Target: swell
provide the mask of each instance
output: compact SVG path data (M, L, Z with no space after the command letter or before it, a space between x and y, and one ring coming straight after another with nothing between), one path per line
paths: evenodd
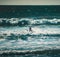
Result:
M35 18L37 19L31 18L32 19L28 18L9 18L11 19L4 18L0 18L0 26L23 26L36 25L60 25L60 19L55 19L57 18L51 19L39 19Z

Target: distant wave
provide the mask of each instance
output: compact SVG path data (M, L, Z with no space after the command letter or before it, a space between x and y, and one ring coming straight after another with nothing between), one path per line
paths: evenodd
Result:
M26 18L20 18L22 19L18 18L13 18L9 19L5 18L0 18L0 26L21 26L34 25L60 25L60 19L55 19L57 18L51 19L38 19L30 18L32 19Z

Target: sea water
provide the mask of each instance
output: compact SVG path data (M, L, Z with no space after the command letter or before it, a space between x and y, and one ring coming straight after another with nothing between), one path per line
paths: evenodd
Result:
M9 57L9 55L10 53L11 55L10 56L13 57L59 57L60 55L60 50L59 52L60 48L60 19L55 18L51 19L44 19L30 18L9 18L11 19L6 18L2 18L0 22L0 54L7 54L5 56ZM29 30L29 27L31 27L32 31ZM5 55L0 55L2 57Z

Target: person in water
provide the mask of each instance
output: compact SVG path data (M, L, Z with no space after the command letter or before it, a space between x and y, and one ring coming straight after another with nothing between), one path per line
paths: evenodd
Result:
M29 27L29 31L32 31L32 29L33 28Z

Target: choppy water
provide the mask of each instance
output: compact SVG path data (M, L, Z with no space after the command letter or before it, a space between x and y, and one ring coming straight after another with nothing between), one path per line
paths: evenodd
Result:
M36 19L32 18L20 18L22 19L16 18L9 18L11 19L5 18L0 18L0 54L7 53L11 53L9 52L16 53L21 53L21 52L24 54L23 57L25 56L26 57L28 56L33 57L33 56L36 57L52 57L50 56L59 57L60 55L59 51L60 49L60 19L55 19L57 18L51 19L40 19L34 18ZM32 31L29 31L29 27L31 26L32 27ZM59 50L57 52L58 55L56 55L55 50ZM51 51L52 52L48 51L47 52L45 50L53 50ZM42 53L45 55L40 54L40 51L42 51ZM31 52L28 54L26 54L26 52ZM18 55L12 55L15 57L16 56L17 57ZM3 55L0 56L3 57ZM23 56L21 55L20 55L21 57ZM54 53L53 51L54 49ZM39 50L39 54L38 52ZM44 53L43 51L45 51ZM37 53L34 53L35 52Z

